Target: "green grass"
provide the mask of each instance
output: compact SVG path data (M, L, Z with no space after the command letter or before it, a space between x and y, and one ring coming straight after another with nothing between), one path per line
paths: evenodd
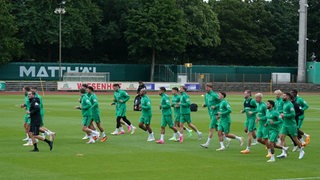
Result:
M23 95L1 95L0 113L2 126L0 128L0 179L116 179L239 179L268 179L291 178L320 177L319 160L320 139L318 135L319 124L320 95L302 95L311 107L307 110L303 130L311 135L311 144L305 148L306 155L302 160L298 160L298 153L289 151L289 156L285 159L281 159L271 164L266 163L267 159L265 157L266 151L263 145L253 146L250 155L243 155L239 152L245 147L240 147L238 142L234 140L226 151L222 152L214 151L219 147L216 132L210 147L206 149L200 148L199 144L204 143L208 132L209 119L206 109L200 107L198 112L192 113L193 122L204 134L204 138L199 142L195 134L190 138L186 138L183 144L166 141L164 145L159 145L153 142L146 142L147 134L140 129L133 135L110 136L107 142L103 143L87 144L81 139L84 134L81 130L81 112L72 108L78 104L78 95L45 95L43 99L45 107L45 126L58 133L51 153L46 143L39 142L40 153L29 153L30 147L23 147L21 139L25 137L23 129L23 119L24 111L18 107L23 101ZM114 107L109 105L112 99L111 95L98 95L100 106L103 126L108 134L113 131L115 126ZM242 95L231 95L227 97L233 109L231 132L245 137L243 130L244 114L240 114ZM153 106L153 117L151 125L157 139L160 135L160 111L158 110L159 96L150 94ZM127 117L137 126L140 113L132 111L132 98L128 104ZM192 95L191 100L199 105L203 104L203 98L199 95ZM167 129L166 139L172 136L172 132ZM273 96L266 96L263 100L273 99ZM276 149L276 154L281 153ZM291 142L287 141L291 147ZM83 154L83 156L76 155Z

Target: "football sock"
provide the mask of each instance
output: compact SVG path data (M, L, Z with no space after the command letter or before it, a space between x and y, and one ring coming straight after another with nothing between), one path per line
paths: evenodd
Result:
M206 144L208 144L209 146L211 139L212 138L208 138Z
M164 134L161 134L160 140L164 141Z

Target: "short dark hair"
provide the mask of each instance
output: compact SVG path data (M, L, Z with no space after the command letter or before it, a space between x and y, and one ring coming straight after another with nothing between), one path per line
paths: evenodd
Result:
M179 90L177 87L173 87L172 90L180 91Z
M251 90L246 90L244 91L250 94L251 97Z
M37 87L35 86L31 88L37 90Z
M224 99L226 97L226 93L222 91L218 92L224 96Z
M114 83L116 84L113 84L113 86L121 88L119 87L121 86L117 83Z
M30 91L31 90L29 86L25 86L24 88L26 91Z
M292 94L288 92L287 92L283 94L286 94L288 97L289 95L289 97L292 101L293 97Z
M160 87L159 89L165 92L166 92L166 88L164 87Z
M81 89L79 90L81 94L85 94L86 92L87 91L83 88L79 88Z
M273 108L275 106L275 102L273 100L269 100L266 102L270 102L268 103L272 105Z
M94 88L92 86L88 86L88 89L92 91L94 91Z
M182 88L186 91L187 91L187 87L185 86L181 86L181 88Z
M206 86L212 88L213 88L213 84L211 83L207 83Z
M297 94L298 93L297 89L293 89L292 91L291 89L291 92Z
M82 84L82 87L87 88L88 88L88 84Z

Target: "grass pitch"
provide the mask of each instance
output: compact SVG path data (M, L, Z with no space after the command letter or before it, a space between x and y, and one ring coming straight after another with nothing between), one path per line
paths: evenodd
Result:
M209 120L206 108L199 108L199 112L192 112L192 121L203 133L203 138L200 142L195 134L190 138L186 138L183 144L167 141L172 135L172 130L166 129L165 144L159 145L153 142L146 142L147 134L138 128L134 135L127 134L116 136L109 135L115 129L115 114L114 107L109 105L112 99L111 95L98 95L101 111L102 123L109 138L105 143L97 142L93 144L87 144L81 139L84 134L81 130L81 112L73 108L78 104L79 95L47 95L43 96L45 111L45 126L57 133L53 151L51 153L46 143L39 142L40 153L30 153L31 147L23 147L21 139L25 138L23 123L24 110L19 108L19 104L23 103L23 95L1 95L0 113L2 126L0 128L0 179L123 179L234 179L288 179L295 178L320 179L319 162L319 110L320 95L300 95L309 103L310 107L306 112L306 118L304 123L303 130L311 135L311 144L305 148L306 155L302 160L298 160L298 152L291 152L292 146L287 137L287 142L290 146L289 155L286 159L277 159L275 163L267 163L265 146L260 145L252 146L250 155L239 154L246 146L240 147L238 141L233 140L229 148L221 153L214 150L219 147L217 135L215 132L211 145L208 149L203 149L199 145L207 140ZM233 109L231 116L232 120L231 132L246 138L243 128L245 115L240 113L242 107L243 97L239 95L228 95L227 98ZM151 124L157 140L160 136L160 124L161 114L158 108L160 97L156 95L150 95L153 107L153 116ZM127 117L137 127L140 113L132 110L134 96L132 95L128 105ZM199 95L192 95L190 100L201 106L204 98ZM275 98L265 95L264 101ZM280 150L276 150L276 155L280 154Z

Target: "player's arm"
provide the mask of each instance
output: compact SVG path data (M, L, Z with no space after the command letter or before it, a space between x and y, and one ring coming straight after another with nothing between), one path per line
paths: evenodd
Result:
M259 116L260 120L264 121L267 120L266 113L265 114L265 115L260 117ZM266 106L264 105L262 109L263 112L266 112L267 110Z
M186 98L184 102L180 102L180 105L184 107L189 107L191 104L189 96L188 98Z
M147 110L151 109L151 104L149 100L147 103L141 104L141 107L143 110Z
M34 114L39 111L40 111L40 107L38 103L37 105L34 101L32 104L32 108L29 108L32 110L29 110L30 114Z
M91 108L92 105L89 99L85 99L85 102L83 103L81 108L84 110L86 110L90 108Z
M130 97L127 92L123 91L122 92L121 96L123 97L122 102L122 103L126 103L130 98Z
M227 110L221 111L220 112L221 115L225 115L231 113L232 111L231 106L227 103L221 103L221 107L220 109L221 109L223 108L222 107L226 107L224 108L222 109L225 109Z
M288 112L289 113L284 113L284 118L291 118L295 117L295 111L293 105L288 108L290 108Z
M93 101L91 108L96 108L98 105L98 101L96 97L95 98L94 96Z
M303 99L301 97L301 102L302 106L301 106L303 111L307 110L309 107L308 103Z

